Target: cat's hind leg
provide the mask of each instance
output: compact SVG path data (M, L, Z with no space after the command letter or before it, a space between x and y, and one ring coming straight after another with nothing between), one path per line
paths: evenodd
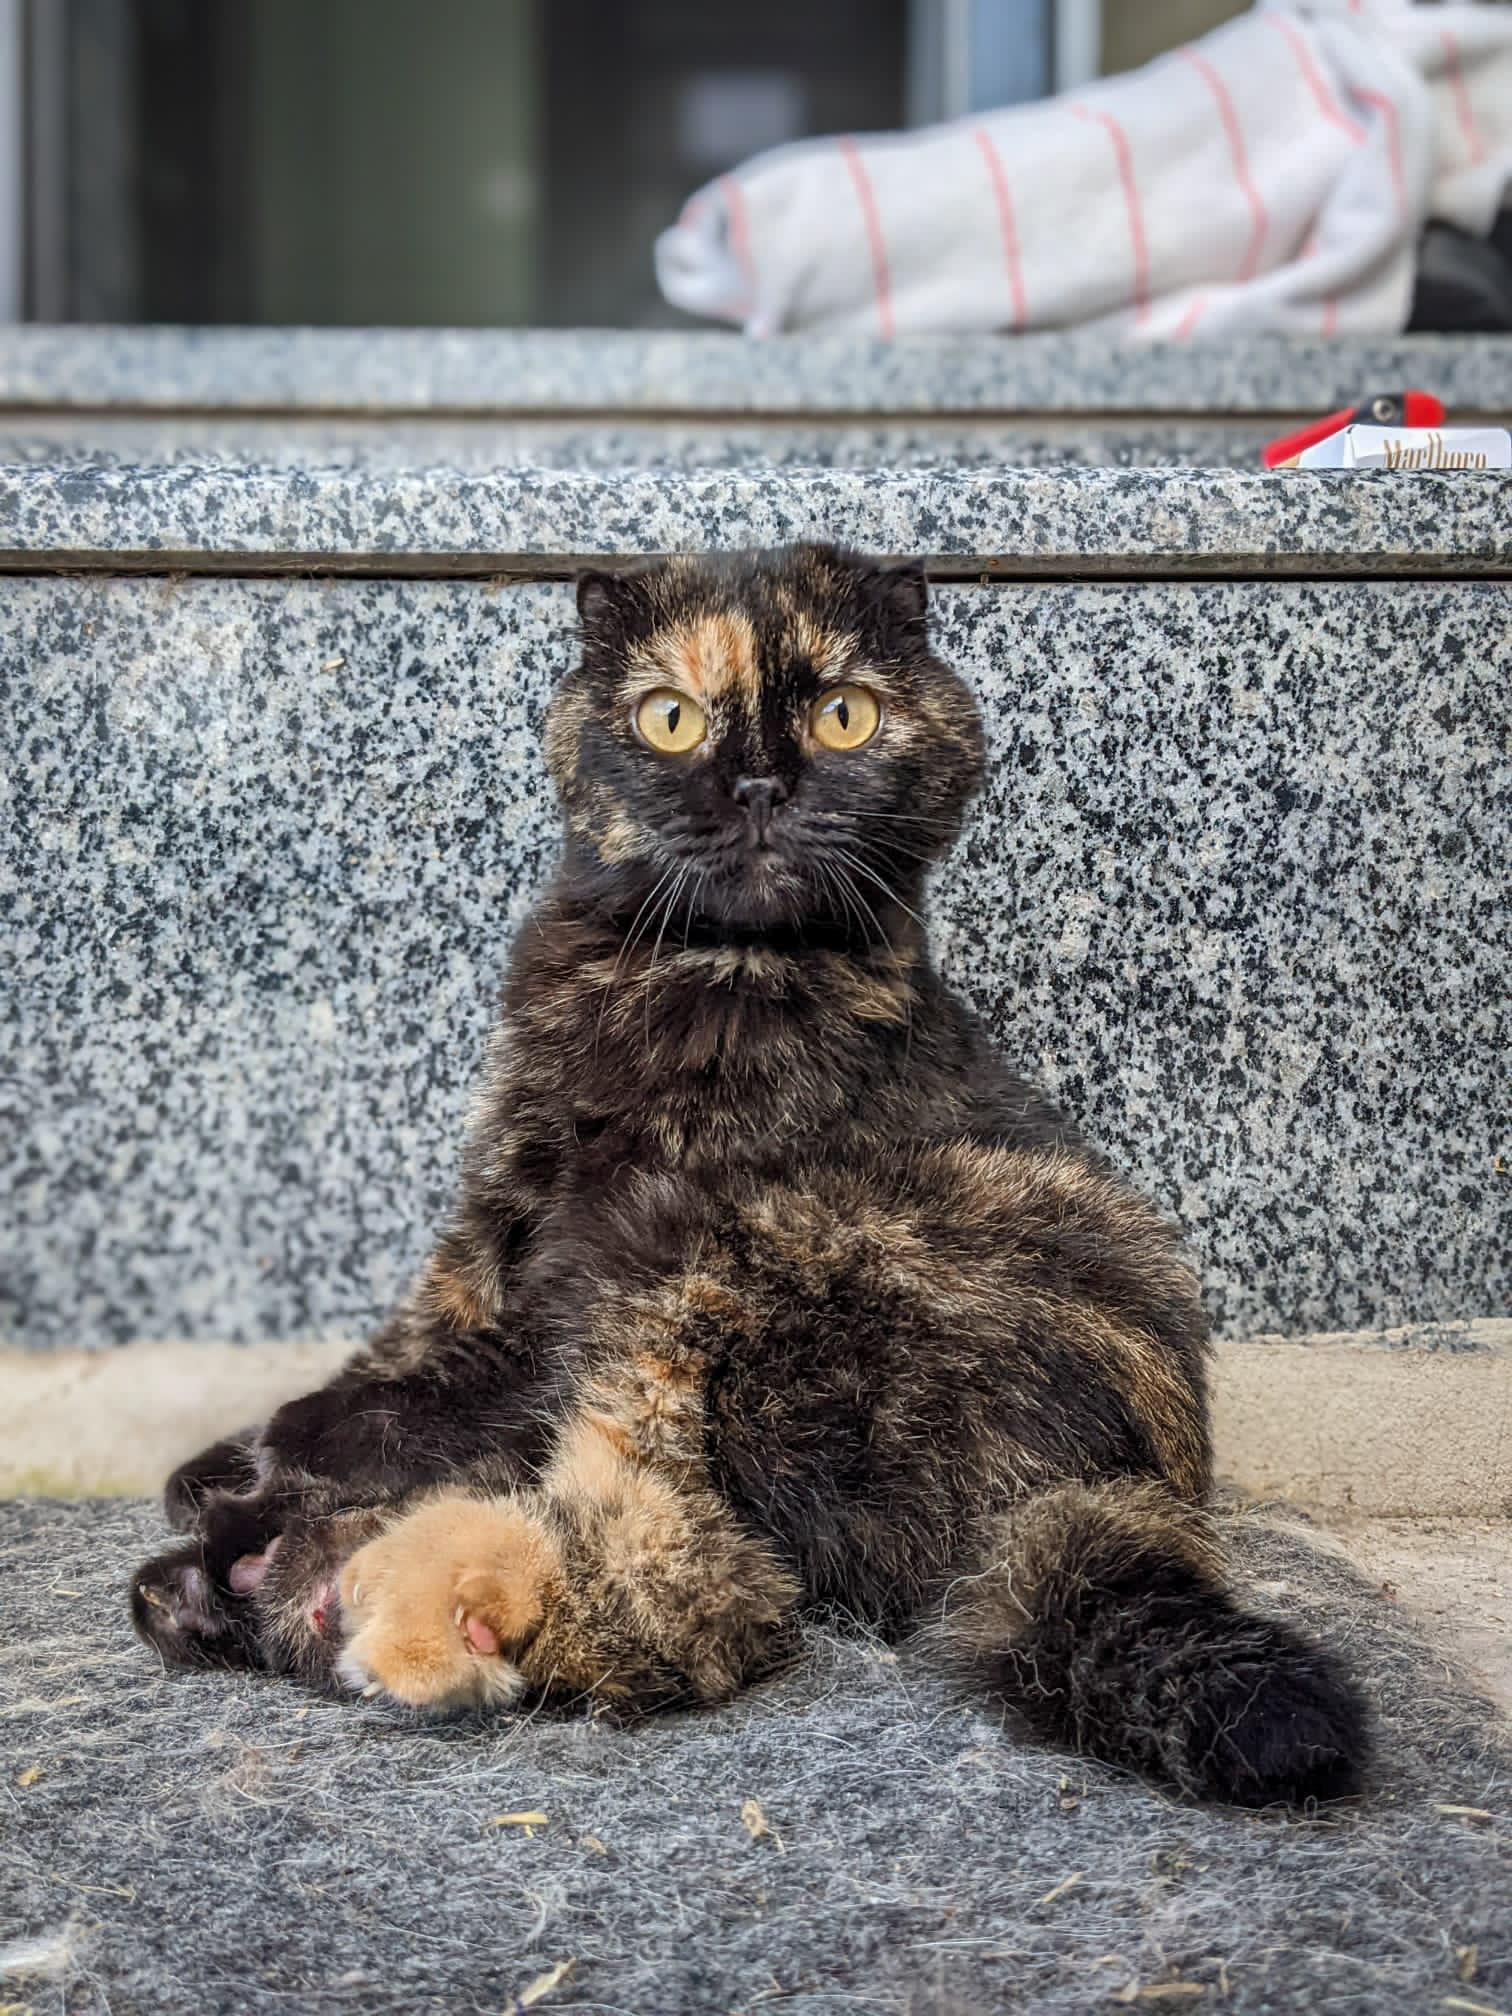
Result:
M236 1497L223 1500L227 1513L216 1520L213 1497L200 1505L200 1520L213 1520L215 1532L203 1532L142 1563L131 1578L131 1620L141 1638L170 1665L263 1665L252 1586L231 1574L241 1558L262 1558L269 1540L261 1520Z
M314 1516L308 1511L291 1516L285 1503L228 1494L208 1498L202 1510L201 1531L191 1540L143 1564L131 1579L130 1609L138 1633L168 1664L195 1667L267 1667L331 1685L341 1641L339 1579L343 1562L398 1512L384 1507Z
M1288 1625L1247 1611L1227 1587L1214 1534L1205 1515L1153 1480L1113 1479L1094 1484L1066 1483L1039 1491L987 1526L975 1560L951 1585L942 1604L943 1632L976 1677L1013 1708L1035 1734L1084 1753L1155 1776L1190 1796L1254 1807L1338 1798L1359 1791L1370 1758L1369 1722L1362 1698L1333 1655Z

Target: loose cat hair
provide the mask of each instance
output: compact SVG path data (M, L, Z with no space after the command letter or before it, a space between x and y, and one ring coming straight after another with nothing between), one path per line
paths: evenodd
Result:
M585 1697L626 1711L721 1698L792 1656L804 1614L835 1607L890 1634L916 1630L1047 1740L1150 1773L1188 1794L1255 1805L1345 1795L1360 1786L1369 1744L1361 1699L1329 1653L1241 1604L1227 1584L1210 1515L1205 1316L1174 1227L1103 1163L1041 1092L1012 1074L930 963L919 918L927 870L954 838L983 771L982 727L968 687L930 648L924 574L814 543L771 553L670 559L580 580L581 656L550 702L545 751L566 824L560 870L514 945L447 1225L400 1309L330 1384L186 1464L167 1485L169 1519L189 1537L132 1577L138 1628L171 1661L258 1665L429 1706Z

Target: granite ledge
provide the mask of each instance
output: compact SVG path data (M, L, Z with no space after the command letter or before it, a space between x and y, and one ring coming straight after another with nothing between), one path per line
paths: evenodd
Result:
M43 408L483 415L567 412L854 414L1219 412L1309 416L1391 389L1420 385L1441 395L1455 415L1505 414L1512 406L1512 338L1422 336L1324 342L1273 337L1223 342L1118 347L1094 333L913 338L892 342L858 338L788 337L761 343L716 331L256 329L32 325L0 330L0 408Z
M1164 469L998 470L569 471L529 467L495 472L236 469L181 464L163 468L0 467L0 571L327 572L552 576L583 558L763 545L821 536L885 554L922 554L943 577L992 578L1176 575L1504 576L1512 573L1512 474L1197 471Z

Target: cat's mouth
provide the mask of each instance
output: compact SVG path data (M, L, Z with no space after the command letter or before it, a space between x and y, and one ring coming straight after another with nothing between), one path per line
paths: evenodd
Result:
M804 910L807 884L798 867L769 831L760 838L754 835L727 849L706 869L704 901L721 920L747 926L791 921Z
M793 863L780 849L767 842L750 846L739 860L733 879L737 886L759 891L798 890L801 886L801 878Z

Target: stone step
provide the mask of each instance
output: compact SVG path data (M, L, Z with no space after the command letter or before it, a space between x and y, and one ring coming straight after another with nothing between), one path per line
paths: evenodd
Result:
M1232 1337L1443 1324L1505 1312L1508 1288L1504 895L1512 625L1512 480L1490 477L1282 477L1164 472L563 474L0 470L0 705L11 803L0 831L0 873L14 977L2 1004L13 1058L4 1146L3 1334L32 1346L351 1335L386 1305L420 1255L450 1183L468 1089L508 937L551 865L555 825L538 749L546 692L573 652L570 571L578 558L824 534L936 560L935 634L983 699L991 750L988 784L931 897L939 958L1017 1057L1189 1228L1220 1329Z
M272 467L441 468L494 471L523 463L559 468L936 467L1175 466L1194 467L1259 466L1261 447L1288 423L1240 416L1119 416L1031 415L1016 420L953 414L893 419L878 415L813 419L774 414L712 418L675 414L647 419L615 412L604 416L421 419L413 416L240 415L22 412L0 412L0 463L83 463L96 465L206 463Z
M556 466L808 464L846 466L1061 464L1253 466L1267 438L1376 392L1420 385L1443 396L1457 419L1506 419L1512 410L1512 339L1427 337L1321 343L1274 338L1119 350L1093 335L902 340L791 339L753 346L732 335L697 332L54 329L23 326L0 331L0 461L185 462L489 468L523 460Z
M309 574L566 579L585 561L822 537L884 554L923 556L937 577L965 581L1146 577L1512 577L1512 473L1260 472L1213 470L567 470L522 466L496 471L179 468L0 468L0 571Z

